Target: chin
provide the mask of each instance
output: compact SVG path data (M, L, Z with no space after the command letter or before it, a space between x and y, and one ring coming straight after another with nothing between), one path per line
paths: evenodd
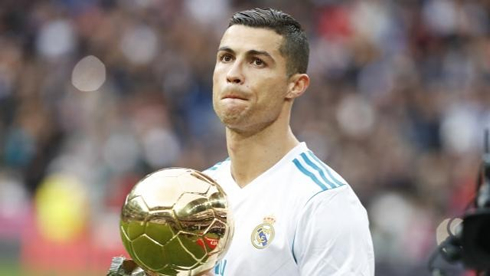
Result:
M235 117L222 117L220 118L223 124L227 127L232 129L239 128L240 124L240 119Z
M243 109L229 108L224 108L216 112L220 120L226 125L230 125L239 124L245 120L246 114Z
M239 131L243 129L244 127L243 118L236 116L219 116L220 120L225 127L231 130L235 131Z

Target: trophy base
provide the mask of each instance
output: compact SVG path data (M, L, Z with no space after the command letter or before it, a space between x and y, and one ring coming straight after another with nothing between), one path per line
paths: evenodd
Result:
M148 276L148 274L146 274L144 270L137 266L137 265L134 261L125 259L124 257L113 257L112 262L108 273L107 276Z

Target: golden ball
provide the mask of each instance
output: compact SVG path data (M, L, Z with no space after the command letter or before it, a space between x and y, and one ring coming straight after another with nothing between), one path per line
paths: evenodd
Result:
M194 275L213 268L216 263L225 253L233 235L233 222L230 213L226 194L216 182L201 172L186 168L166 168L150 174L136 184L127 197L121 213L120 230L123 243L128 253L139 266L146 271L160 275Z

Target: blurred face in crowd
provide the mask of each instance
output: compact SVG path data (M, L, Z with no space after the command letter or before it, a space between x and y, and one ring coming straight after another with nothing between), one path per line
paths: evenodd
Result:
M285 109L285 103L292 100L288 94L288 88L290 84L290 79L287 74L285 57L281 55L279 49L284 38L272 30L261 28L255 28L242 25L233 25L225 32L219 45L213 79L213 104L215 111L220 119L228 128L238 132L254 133L260 131L274 122Z

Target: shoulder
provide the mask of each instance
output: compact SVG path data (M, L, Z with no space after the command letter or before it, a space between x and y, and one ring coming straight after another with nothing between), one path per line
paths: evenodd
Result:
M368 215L366 210L350 186L346 185L338 188L331 192L325 191L320 192L312 196L305 205L300 216L307 220L308 220L315 216L318 222L324 223L329 226L330 229L343 229L348 228L355 230L355 226L364 225L369 226ZM336 227L332 228L331 225L336 225Z
M368 215L366 210L357 196L349 184L334 170L322 161L310 150L306 150L297 155L292 160L295 181L294 186L298 188L297 193L301 198L301 208L298 209L297 225L298 229L302 229L299 235L305 235L315 239L326 239L330 241L336 238L354 236L366 238L370 237Z
M309 149L305 148L304 150L296 154L291 160L289 166L289 170L291 173L288 177L291 182L291 188L296 191L296 195L302 197L304 205L314 198L317 200L333 196L340 193L345 190L350 190L348 183L334 170L321 160Z
M303 275L319 275L320 271L329 275L374 275L374 254L367 212L350 186L345 185L332 191L326 190L318 193L311 197L300 212L297 222L293 247L293 253Z

